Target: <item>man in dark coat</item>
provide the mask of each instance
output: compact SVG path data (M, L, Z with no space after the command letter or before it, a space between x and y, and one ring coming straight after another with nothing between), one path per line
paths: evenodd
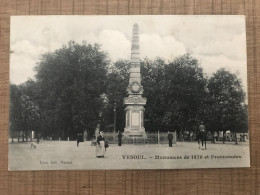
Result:
M77 147L79 147L79 144L81 136L79 132L77 135L76 141L77 139Z
M40 139L40 134L38 134L37 137L37 142L39 145Z
M122 136L122 134L119 130L118 135L118 146L121 146Z
M172 133L168 133L168 134L169 147L172 147L173 134Z
M206 136L207 134L205 126L203 122L201 122L201 124L199 126L198 141L199 147L200 149L200 140L202 143L202 150L206 149ZM205 146L205 147L203 146L204 144Z

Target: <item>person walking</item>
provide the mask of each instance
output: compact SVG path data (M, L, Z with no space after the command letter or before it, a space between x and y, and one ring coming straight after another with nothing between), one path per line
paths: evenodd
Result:
M119 130L118 135L118 146L121 146L122 142L122 136L123 136L121 132Z
M102 131L101 130L99 134L101 134L97 137L96 150L96 157L99 158L104 158L105 152L106 151L105 148L105 143L104 132Z
M172 133L168 133L168 134L169 147L172 147L173 134Z

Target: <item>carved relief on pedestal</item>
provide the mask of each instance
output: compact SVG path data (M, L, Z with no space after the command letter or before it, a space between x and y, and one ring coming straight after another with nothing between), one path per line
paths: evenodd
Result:
M138 104L145 105L147 100L146 98L140 96L138 97L134 97L136 96L132 97L131 96L129 97L125 97L124 100L124 104Z

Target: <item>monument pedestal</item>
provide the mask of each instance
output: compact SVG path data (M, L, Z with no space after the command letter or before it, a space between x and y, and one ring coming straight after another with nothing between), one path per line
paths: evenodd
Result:
M146 103L146 98L140 97L128 97L127 99L126 97L124 103L126 106L125 110L126 114L126 125L124 131L124 136L126 137L145 138L147 137L146 134L143 121L144 121L144 110L145 110L143 105Z

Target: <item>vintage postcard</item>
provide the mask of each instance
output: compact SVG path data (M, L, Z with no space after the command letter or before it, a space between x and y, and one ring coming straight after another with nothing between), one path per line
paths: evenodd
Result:
M247 66L245 16L145 16L11 16L10 43L10 100L9 143L9 170L67 170L132 169L182 169L207 168L250 167L250 161L248 119Z

